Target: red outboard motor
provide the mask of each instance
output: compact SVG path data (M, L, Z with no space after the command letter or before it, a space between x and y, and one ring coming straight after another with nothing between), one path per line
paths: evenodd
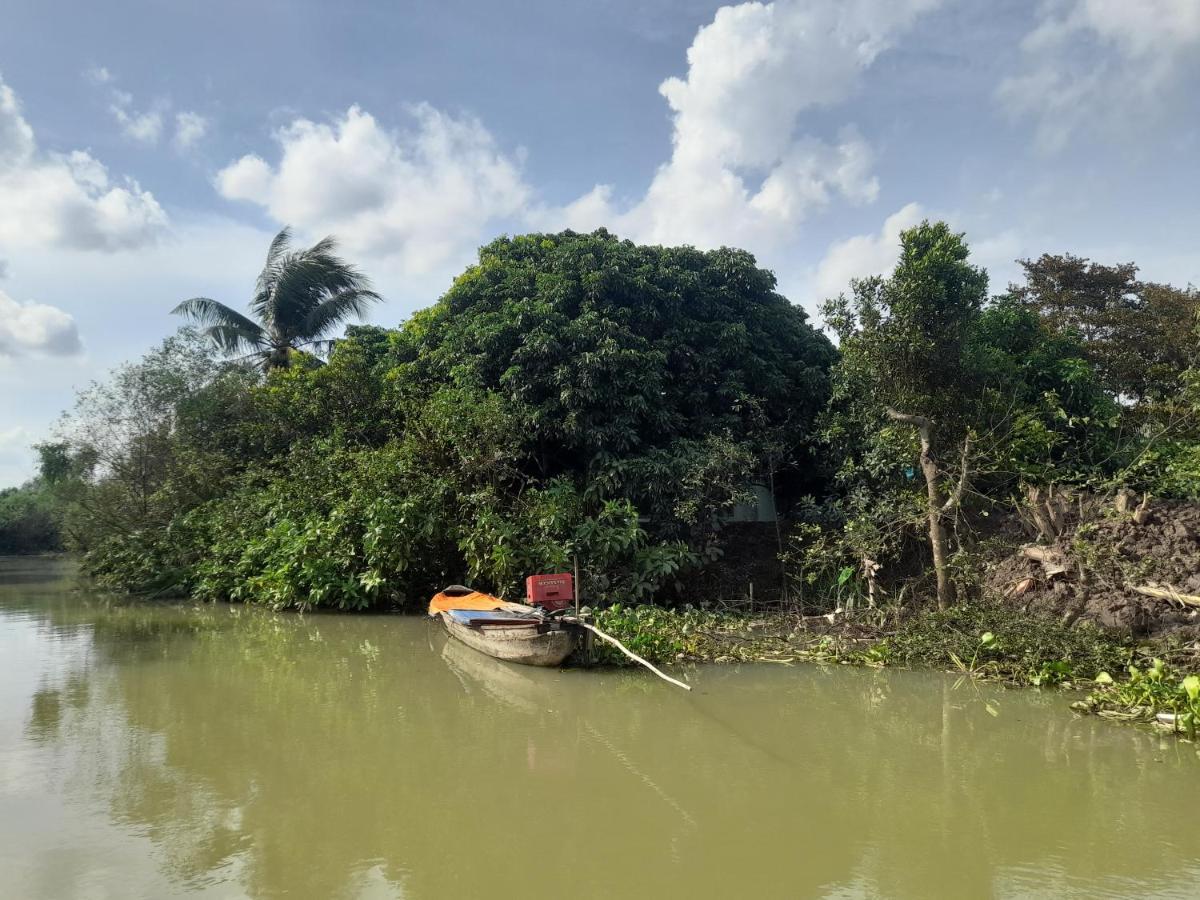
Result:
M526 578L527 600L530 605L539 607L549 612L555 612L566 608L574 602L574 580L572 574L564 573L563 574L531 575Z

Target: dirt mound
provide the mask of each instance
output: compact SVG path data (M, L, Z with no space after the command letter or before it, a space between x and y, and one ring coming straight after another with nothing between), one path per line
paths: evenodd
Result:
M1081 503L1067 514L1057 539L1029 544L999 562L988 572L988 590L1033 612L1053 613L1068 621L1090 621L1102 626L1124 629L1139 637L1179 631L1181 637L1200 638L1200 608L1168 597L1148 596L1137 591L1138 587L1185 595L1200 596L1200 503L1154 502L1142 509L1119 511L1115 506L1096 503L1085 509Z

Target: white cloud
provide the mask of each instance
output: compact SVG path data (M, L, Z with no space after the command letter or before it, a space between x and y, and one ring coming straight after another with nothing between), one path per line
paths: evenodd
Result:
M18 99L10 87L0 79L0 244L8 246L52 245L61 248L110 251L138 247L153 242L165 229L168 218L153 196L128 177L114 185L105 167L87 152L53 153L39 150L32 128L23 117Z
M872 170L874 152L856 131L847 127L832 144L801 134L804 113L844 101L856 87L860 75L923 13L939 5L942 0L804 0L778 0L773 4L749 3L719 8L712 22L699 30L689 50L687 76L668 79L659 87L673 114L672 156L658 170L645 196L620 213L609 200L612 191L602 185L567 210L568 219L578 218L584 207L596 218L593 224L609 224L637 239L655 242L688 242L707 247L730 242L761 248L791 240L804 217L829 205L836 196L855 204L873 202L880 188Z
M83 74L85 79L91 83L97 85L102 85L110 83L113 79L113 76L108 68L101 66L95 66L86 70Z
M33 302L21 303L0 290L0 358L26 355L30 353L54 356L73 355L83 350L75 321L69 314L53 306Z
M1191 0L1053 0L1042 5L1039 23L1022 40L1023 71L1002 81L996 95L1013 116L1032 118L1036 122L1039 146L1050 151L1062 149L1075 133L1091 128L1137 133L1139 129L1130 127L1132 117L1141 119L1158 111L1167 95L1177 89L1188 90L1186 73L1195 71L1200 42L1200 2Z
M886 219L879 233L859 235L832 244L817 268L814 285L819 297L824 299L849 290L851 279L888 274L899 258L900 232L917 224L927 215L918 203L909 203Z
M489 132L474 118L456 118L424 104L412 108L413 129L403 133L389 131L356 105L331 124L298 119L275 133L282 155L274 166L254 154L242 157L218 173L216 183L222 196L260 204L277 222L294 224L305 231L335 232L348 248L375 256L398 258L406 270L421 274L449 262L458 264L487 236L486 223L519 213L528 202L530 191L522 178L518 161L500 150Z
M207 132L210 124L207 118L193 111L183 111L176 114L174 143L178 149L185 150L189 148L202 138Z
M336 232L353 250L401 260L405 269L422 274L449 263L462 264L499 223L546 229L608 227L621 234L645 242L745 245L762 251L791 242L801 221L839 199L856 205L874 201L879 192L871 146L850 126L829 142L803 133L803 114L847 99L863 71L925 12L943 0L779 0L771 5L754 2L719 9L712 23L699 30L688 53L688 73L660 85L674 124L671 157L658 168L644 196L622 203L609 185L598 185L564 207L537 203L521 174L520 155L505 153L477 119L452 117L425 104L414 109L415 129L407 133L391 133L357 105L331 124L298 119L275 133L282 152L274 164L253 153L232 162L218 174L216 184L222 196L260 204L277 222L294 224L306 233Z
M133 94L115 87L116 77L106 67L95 67L84 72L85 79L95 86L106 87L109 98L109 111L120 126L123 134L133 140L152 146L156 146L170 128L169 116L172 104L169 100L159 99L147 110L138 110ZM184 151L190 148L208 132L210 121L204 116L192 110L180 110L173 117L174 131L173 142L177 150Z
M123 91L114 90L110 111L121 127L123 133L134 140L151 145L157 144L163 131L163 120L161 112L155 110L140 112L133 108L133 95Z

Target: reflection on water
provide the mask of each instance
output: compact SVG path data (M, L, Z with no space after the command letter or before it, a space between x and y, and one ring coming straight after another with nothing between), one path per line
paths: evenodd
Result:
M637 673L534 670L501 664L445 639L438 629L416 618L276 615L255 609L123 605L77 590L68 563L0 560L0 885L13 897L749 897L1194 896L1200 843L1193 824L1200 769L1192 746L1070 715L1062 695L1001 691L931 674L749 666L700 670L690 696Z

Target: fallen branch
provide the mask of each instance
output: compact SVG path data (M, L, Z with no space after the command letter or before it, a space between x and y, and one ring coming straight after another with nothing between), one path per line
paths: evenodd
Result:
M667 675L643 658L635 654L623 645L620 641L589 624L573 617L569 617L563 620L575 624L588 630L606 642L613 645L628 657L647 668L662 679L686 690L691 691L691 686Z
M1136 593L1155 598L1172 600L1183 605L1200 608L1200 596L1183 594L1169 587L1163 588L1148 586L1129 586Z
M1021 547L1021 554L1040 563L1048 580L1053 578L1057 575L1065 574L1067 570L1060 552L1054 549L1034 546Z

